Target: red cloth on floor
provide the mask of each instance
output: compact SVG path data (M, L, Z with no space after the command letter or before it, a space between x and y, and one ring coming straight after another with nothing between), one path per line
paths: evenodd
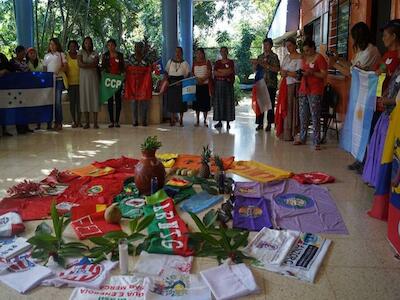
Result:
M127 178L132 176L132 174L122 173L118 173L100 177L83 177L71 183L69 187L60 195L57 198L57 203L66 202L81 204L89 204L93 205L98 204L102 204L111 205L115 196L119 194L122 191L124 182Z
M279 93L277 101L277 106L275 114L275 128L276 136L280 136L283 132L284 126L284 119L286 118L287 114L287 82L285 77L281 81L279 89Z
M0 214L8 212L14 212L19 213L23 221L39 220L44 219L50 218L50 211L51 203L56 200L56 196L37 196L39 197L19 198L4 198L0 203Z
M64 184L69 183L78 178L79 178L79 176L68 171L69 170L60 172L59 170L55 169L53 169L49 175L44 179L40 182L46 184L53 186L59 183L63 183Z
M84 239L97 236L101 236L109 232L116 231L120 231L122 227L118 224L110 224L105 221L104 216L104 211L96 212L96 205L81 205L77 207L72 207L71 212L71 225L80 240Z
M303 173L295 174L292 178L302 184L320 184L331 183L335 181L335 178L325 173L319 172L305 172L307 173Z
M114 159L110 159L105 161L99 162L94 162L93 164L94 166L100 168L111 167L116 170L114 171L117 173L130 173L134 174L136 165L139 161L139 160L123 156L122 157Z

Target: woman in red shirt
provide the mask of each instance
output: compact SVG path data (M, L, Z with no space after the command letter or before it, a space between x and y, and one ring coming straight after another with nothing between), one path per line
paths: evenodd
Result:
M228 59L228 47L221 47L220 52L222 59L216 61L214 68L215 84L214 109L213 120L219 122L214 126L217 130L222 127L222 121L227 121L227 130L231 129L230 128L229 122L235 120L235 111L234 94L234 90L233 86L235 78L234 64L233 60Z
M102 67L107 73L114 74L119 74L117 75L123 74L125 70L124 57L122 53L116 50L117 44L114 39L108 39L107 44L108 51L103 54L102 63ZM108 107L110 122L109 128L120 127L119 123L121 108L122 107L121 98L122 86L114 95L108 99ZM115 120L114 118L114 99L115 101L116 111Z
M299 92L299 113L301 130L300 131L300 139L294 142L295 145L306 144L307 133L310 111L313 124L313 143L315 147L315 150L320 150L320 125L321 103L327 71L327 63L324 57L320 54L316 52L315 42L311 40L306 40L303 45L303 49L304 55L302 63L303 76L302 77Z

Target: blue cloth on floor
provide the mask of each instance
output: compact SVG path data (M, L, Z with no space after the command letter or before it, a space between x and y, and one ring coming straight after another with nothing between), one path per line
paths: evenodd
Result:
M223 200L223 195L212 195L205 191L203 191L186 200L181 206L181 208L185 211L194 213L198 213L214 205Z

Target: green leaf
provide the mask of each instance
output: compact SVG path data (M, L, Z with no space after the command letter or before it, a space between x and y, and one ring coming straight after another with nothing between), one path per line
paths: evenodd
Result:
M218 246L220 246L221 245L219 241L212 236L204 232L191 232L193 233L189 233L189 236L198 240L202 239L204 241L208 242L213 245Z
M153 220L155 216L154 213L143 218L139 223L136 229L136 232L140 232L149 226Z
M136 218L130 221L129 223L129 227L131 231L132 232L136 232L137 224L138 226L138 222L140 218L139 216L138 218Z
M198 217L197 215L191 212L188 212L191 217L196 224L198 228L201 232L207 232L207 229Z
M82 243L78 242L70 242L66 243L62 246L67 247L75 247L88 249L90 248L86 245Z
M235 242L232 247L232 249L238 249L240 247L247 245L248 238L249 232L246 232L240 236L235 238Z
M93 238L89 238L89 240L97 245L105 246L109 246L113 245L113 243L106 239L102 237L91 237Z
M59 239L61 238L60 229L60 222L55 202L52 202L51 207L51 216L53 224L53 226L57 239Z
M114 231L112 232L106 233L104 236L103 234L103 238L108 239L118 240L123 238L127 238L128 236L125 232L121 231Z
M220 228L220 230L219 228L220 234L222 238L221 237L221 242L223 246L226 249L224 250L228 250L231 251L232 249L230 243L230 237L229 239L225 233L225 229Z
M133 234L127 237L128 241L128 242L132 242L142 239L146 237L146 235L139 233L133 233Z
M203 218L203 224L208 228L212 227L216 221L218 216L215 210L213 209L211 209L211 210L207 212L205 216Z

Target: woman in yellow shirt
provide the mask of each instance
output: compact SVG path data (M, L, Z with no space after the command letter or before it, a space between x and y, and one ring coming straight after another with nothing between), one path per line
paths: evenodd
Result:
M66 57L68 65L67 74L69 88L68 86L68 94L70 102L70 109L71 117L73 122L71 128L82 127L81 122L80 100L79 89L79 78L80 70L78 64L77 56L77 52L79 49L78 41L74 40L70 40L68 44L68 53Z

